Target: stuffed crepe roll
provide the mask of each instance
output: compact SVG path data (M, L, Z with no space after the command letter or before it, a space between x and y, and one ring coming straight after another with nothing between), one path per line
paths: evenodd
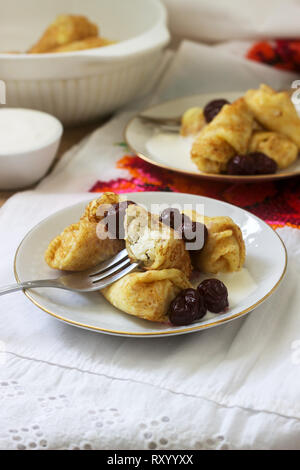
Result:
M187 211L185 212L193 221L197 221L205 224L208 231L208 238L202 250L192 254L192 261L194 268L204 273L210 273L214 274L222 272L222 273L239 271L244 265L246 253L245 245L241 230L230 217L204 217L194 211Z
M144 269L149 270L154 270L174 268L179 269L188 277L191 273L192 269L190 257L188 252L185 247L185 244L177 232L160 222L158 216L150 213L140 206L132 205L127 208L125 220L126 240L126 246L130 259L134 262L141 262Z
M202 172L218 173L225 171L229 160L236 154L243 154L247 151L253 128L254 122L253 116L242 97L230 105L225 105L219 113L198 135L192 147L191 156L192 160Z
M277 92L267 85L262 84L258 90L248 90L245 96L245 100L258 122L264 126L268 130L279 132L292 140L300 150L300 119L292 102L288 92Z
M131 273L110 286L101 291L104 297L115 307L128 314L144 319L155 322L167 322L169 306L176 296L183 290L191 287L191 285L186 277L180 270L174 269L166 269L151 271Z

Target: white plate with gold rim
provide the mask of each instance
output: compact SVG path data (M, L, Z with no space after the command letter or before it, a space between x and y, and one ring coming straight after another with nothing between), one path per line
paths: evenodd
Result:
M248 212L232 205L212 199L188 194L153 192L131 193L126 196L130 199L151 209L152 204L182 205L186 204L203 205L205 214L209 216L229 216L240 226L245 240L247 253L245 267L240 273L217 276L203 276L203 278L218 277L228 286L230 307L226 313L218 315L208 313L202 320L189 326L175 327L165 324L157 324L128 315L116 309L104 299L100 293L81 294L50 288L35 289L26 291L26 296L37 306L44 311L62 321L75 326L98 332L120 336L143 337L151 337L183 334L216 326L247 314L269 297L278 286L286 271L287 259L285 246L276 232L260 219ZM37 279L56 278L59 273L49 268L44 260L44 253L51 240L64 230L66 226L79 220L88 202L84 201L60 211L38 224L22 241L15 256L15 275L18 282Z
M277 171L276 174L247 176L205 173L200 171L190 158L190 152L194 137L183 137L178 133L162 131L159 127L136 116L128 123L125 129L124 136L126 142L131 150L144 160L158 167L188 175L217 181L256 182L268 180L275 180L295 176L300 174L300 157L294 163L286 169ZM183 114L188 109L196 106L203 107L211 101L216 99L223 98L231 102L243 96L244 92L224 92L194 95L164 102L144 110L140 114L151 118L177 118Z

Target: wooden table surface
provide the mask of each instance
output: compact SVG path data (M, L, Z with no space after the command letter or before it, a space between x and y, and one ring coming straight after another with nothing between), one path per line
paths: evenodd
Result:
M56 164L65 152L71 148L74 145L78 143L86 136L105 123L109 119L102 119L98 120L98 121L77 127L69 128L65 129L64 132L59 150L56 158L48 173L48 174L52 171ZM0 207L13 195L19 191L0 191ZM34 189L35 185L31 187L25 189Z

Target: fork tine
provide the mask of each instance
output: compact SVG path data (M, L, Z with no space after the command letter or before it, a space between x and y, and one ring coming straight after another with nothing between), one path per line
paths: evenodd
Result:
M124 249L116 255L108 260L108 261L102 263L91 270L89 272L89 276L93 276L104 272L110 268L114 266L124 259L128 257L128 253L126 249Z
M100 281L125 268L130 265L132 265L128 257L127 259L126 259L120 263L115 265L109 269L108 269L103 272L98 273L94 275L90 275L91 281L94 283Z
M138 263L132 263L126 268L114 275L104 279L104 280L97 282L94 283L93 291L99 290L101 290L117 281L128 274L134 271L139 265Z

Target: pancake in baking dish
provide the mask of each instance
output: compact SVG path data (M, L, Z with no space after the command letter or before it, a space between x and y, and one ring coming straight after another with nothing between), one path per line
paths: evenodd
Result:
M112 208L120 215L120 197L113 193L106 193L89 204L79 222L68 227L50 243L44 258L51 268L69 271L84 271L110 258L126 247L131 260L140 263L140 270L127 275L100 292L112 305L126 313L144 319L156 322L167 322L170 304L182 290L192 288L189 278L192 271L192 261L194 268L204 273L233 272L242 268L245 260L245 247L240 228L228 217L204 217L193 211L185 212L191 219L205 224L208 230L208 238L202 250L189 253L186 249L185 243L174 230L161 223L158 216L150 213L142 207L133 203L125 207L126 214L124 219L125 241L112 238L99 238L99 225L110 234L108 211Z

